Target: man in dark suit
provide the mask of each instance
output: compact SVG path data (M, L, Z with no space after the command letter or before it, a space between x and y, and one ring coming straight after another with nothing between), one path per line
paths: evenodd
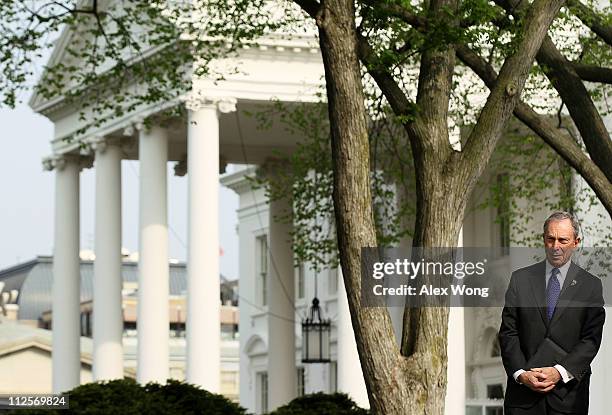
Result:
M572 254L580 242L578 224L572 215L566 212L555 212L544 223L545 261L518 270L513 273L507 290L499 335L502 359L508 378L504 403L505 415L543 415L566 414L584 415L588 414L590 365L600 346L605 315L601 281L571 261Z

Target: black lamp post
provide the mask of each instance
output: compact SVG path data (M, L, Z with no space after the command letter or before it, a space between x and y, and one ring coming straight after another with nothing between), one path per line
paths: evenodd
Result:
M331 324L330 320L321 319L321 311L318 298L314 297L309 312L309 317L302 320L302 363L330 363L330 340Z

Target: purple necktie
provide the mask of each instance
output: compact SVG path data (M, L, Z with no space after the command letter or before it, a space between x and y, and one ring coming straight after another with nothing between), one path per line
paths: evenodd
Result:
M559 281L557 277L560 272L558 268L553 268L551 272L551 276L548 282L548 285L546 290L547 308L547 314L549 321L551 320L558 300L559 296L561 290Z

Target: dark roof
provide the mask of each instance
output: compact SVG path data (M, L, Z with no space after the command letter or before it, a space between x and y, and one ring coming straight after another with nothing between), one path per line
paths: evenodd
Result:
M52 281L52 258L39 256L35 259L0 271L0 281L6 282L4 291L15 289L19 290L18 303L19 307L18 318L26 320L37 320L43 312L51 309ZM186 293L187 285L186 265L182 263L170 263L170 295L180 295ZM81 302L92 300L93 294L93 262L83 260L81 264ZM138 264L134 262L123 262L122 274L124 282L138 282Z
M34 267L43 262L51 262L51 257L41 257L15 265L0 271L0 281L5 283L3 291L7 292L11 290L15 289L20 291L25 280Z

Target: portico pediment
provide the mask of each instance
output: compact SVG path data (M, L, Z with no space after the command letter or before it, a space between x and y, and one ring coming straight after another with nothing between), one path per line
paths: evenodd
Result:
M217 72L227 68L237 68L236 72L231 70L222 81L207 78L191 79L192 85L185 88L199 91L212 100L231 100L238 103L238 107L253 113L261 111L261 105L270 105L273 100L287 103L298 102L318 102L324 87L323 68L319 52L312 38L281 38L271 36L240 49L238 55L214 62ZM30 101L30 106L36 111L50 118L55 125L55 134L53 147L56 152L78 151L78 143L68 144L65 139L86 126L94 117L90 110L74 103L70 104L60 96L50 99L36 92ZM86 136L125 136L124 132L134 126L135 120L142 119L178 105L182 105L185 100L178 96L175 98L137 105L119 116L110 117L98 125L87 129ZM70 50L72 38L78 36L75 31L65 30L58 40L48 63L48 67L80 67ZM222 117L222 124L235 123L235 115ZM240 143L234 143L236 134L231 133L232 145L236 147L234 153L240 154ZM127 95L142 87L134 84L125 90ZM261 145L267 145L268 138L263 138ZM102 99L115 100L114 96L110 95ZM224 142L224 133L222 128L221 141ZM45 75L38 84L45 82Z
M88 53L84 47L95 48L97 54L104 54L104 44L101 40L96 41L96 36L92 30L95 17L84 13L77 13L77 21L73 24L65 25L55 42L49 58L29 100L29 106L35 111L49 117L53 120L53 114L65 107L65 101L63 95L51 96L47 93L52 71L59 68L63 76L61 81L62 87L65 91L79 88L79 82L71 77L75 75L93 71L100 73L107 69L110 64L93 66L85 57ZM79 0L75 7L80 10L89 10L91 1L85 0ZM108 8L110 2L106 0L97 2L97 8L101 12Z

